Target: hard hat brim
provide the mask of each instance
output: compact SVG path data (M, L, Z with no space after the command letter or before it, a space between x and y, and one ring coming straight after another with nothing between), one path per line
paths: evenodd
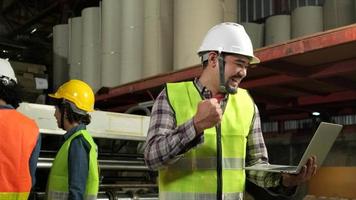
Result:
M57 99L58 99L62 98L60 97L55 94L48 94L49 97Z
M250 61L250 63L251 65L258 64L260 63L260 59L254 56L253 56Z

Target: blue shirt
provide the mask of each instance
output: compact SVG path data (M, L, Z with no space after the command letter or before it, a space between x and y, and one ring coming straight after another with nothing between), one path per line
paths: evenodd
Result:
M86 183L88 175L89 169L89 160L90 144L86 141L82 135L79 135L71 141L68 156L68 170L69 200L83 200L86 188ZM70 130L63 136L65 141L78 131L87 129L84 124L79 124L78 126L74 127Z
M36 144L36 145L31 154L30 160L29 161L30 173L32 181L32 188L35 185L36 181L35 173L36 171L38 159L40 153L41 143L41 134L39 134ZM15 109L10 105L0 105L0 109Z

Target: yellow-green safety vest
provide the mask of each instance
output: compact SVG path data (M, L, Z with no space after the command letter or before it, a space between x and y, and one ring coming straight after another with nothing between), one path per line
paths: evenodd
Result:
M204 143L190 150L186 153L178 161L159 170L159 195L160 199L175 200L207 200L216 199L217 185L217 181L216 164L217 160L216 137L216 128L214 127L204 130ZM223 183L222 194L224 200L231 199L237 200L242 199L243 192L245 187L245 172L243 168L245 164L247 137L250 131L254 113L254 102L246 90L239 88L237 93L233 95L229 95L228 100L221 123L222 168L222 179ZM166 88L168 100L175 113L177 126L181 125L192 118L196 113L198 103L203 99L193 82L181 82L179 83L168 83Z
M68 153L70 146L72 140L81 134L84 138L91 146L89 154L89 170L87 179L86 183L85 200L95 200L97 197L99 185L99 177L97 155L97 147L93 139L86 130L80 130L67 139L62 146L58 152L54 161L50 172L49 177L47 188L47 200L64 200L68 199L69 192L68 189Z

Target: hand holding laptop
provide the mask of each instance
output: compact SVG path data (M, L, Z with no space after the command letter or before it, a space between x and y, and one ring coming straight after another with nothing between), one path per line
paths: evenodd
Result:
M305 182L310 180L316 173L317 167L316 157L315 156L311 156L308 160L307 162L302 168L298 174L296 174L282 173L282 185L286 187L293 187L301 184Z
M245 170L252 170L282 173L296 174L300 175L302 170L303 169L307 171L302 173L311 173L309 166L312 167L315 165L318 167L320 167L325 159L334 142L341 131L343 126L339 124L335 124L331 123L321 122L303 155L299 162L298 166L276 165L267 163L257 164L250 166L245 167ZM310 160L312 156L316 156L317 160L315 159ZM303 168L307 167L307 169Z

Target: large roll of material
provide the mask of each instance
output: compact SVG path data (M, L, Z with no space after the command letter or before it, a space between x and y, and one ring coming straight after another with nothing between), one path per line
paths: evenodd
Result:
M223 14L224 12L224 22L239 22L240 20L239 13L240 9L239 8L240 4L240 0L224 0L223 9L224 9Z
M66 24L61 24L59 25L55 25L53 28L53 89L55 90L62 84L68 80L69 67L68 64L68 25Z
M102 24L102 35L101 33L102 41L102 54L101 77L101 85L107 87L112 87L120 85L120 63L121 33L121 6L120 1L116 0L102 0L102 10L101 14Z
M71 18L68 18L67 24L68 28L68 41L67 39L68 45L68 54L67 58L68 64L70 67L71 57ZM70 68L69 69L70 71Z
M294 38L319 32L323 31L323 11L322 7L318 6L307 6L303 7L299 7L292 11L291 20L291 24L292 38Z
M167 72L172 71L173 65L173 0L151 0L149 1L144 1L144 41L143 64L143 77L153 76L159 74Z
M324 30L326 30L346 25L354 23L354 12L355 14L354 5L354 1L352 0L325 0L324 3L323 8L323 12Z
M265 26L265 42L266 46L269 45L281 42L287 41L291 39L291 19L290 15L276 15L268 18L267 18Z
M174 0L174 70L182 69L200 64L200 60L197 54L197 50L198 50L205 35L210 28L219 23L221 23L224 17L223 10L223 1L219 0ZM204 8L201 7L204 5Z
M120 83L124 84L129 82L138 80L142 78L142 71L143 37L143 0L121 0L122 10L122 19L121 30L122 28L121 37L121 49L120 51L122 56L120 66L121 70L120 77Z
M255 49L262 47L264 44L264 24L250 23L242 23L246 31L250 37L250 38L252 42L254 50Z
M95 93L100 87L101 71L101 58L100 54L101 50L100 35L100 18L99 7L90 7L82 10L82 72L82 79L86 82L92 87Z
M72 79L82 79L81 76L81 70L82 42L82 38L81 40L82 32L82 21L81 17L75 17L70 19L70 33L69 31L70 37L70 41L69 46L70 44L69 61L70 64L69 69L69 78Z

